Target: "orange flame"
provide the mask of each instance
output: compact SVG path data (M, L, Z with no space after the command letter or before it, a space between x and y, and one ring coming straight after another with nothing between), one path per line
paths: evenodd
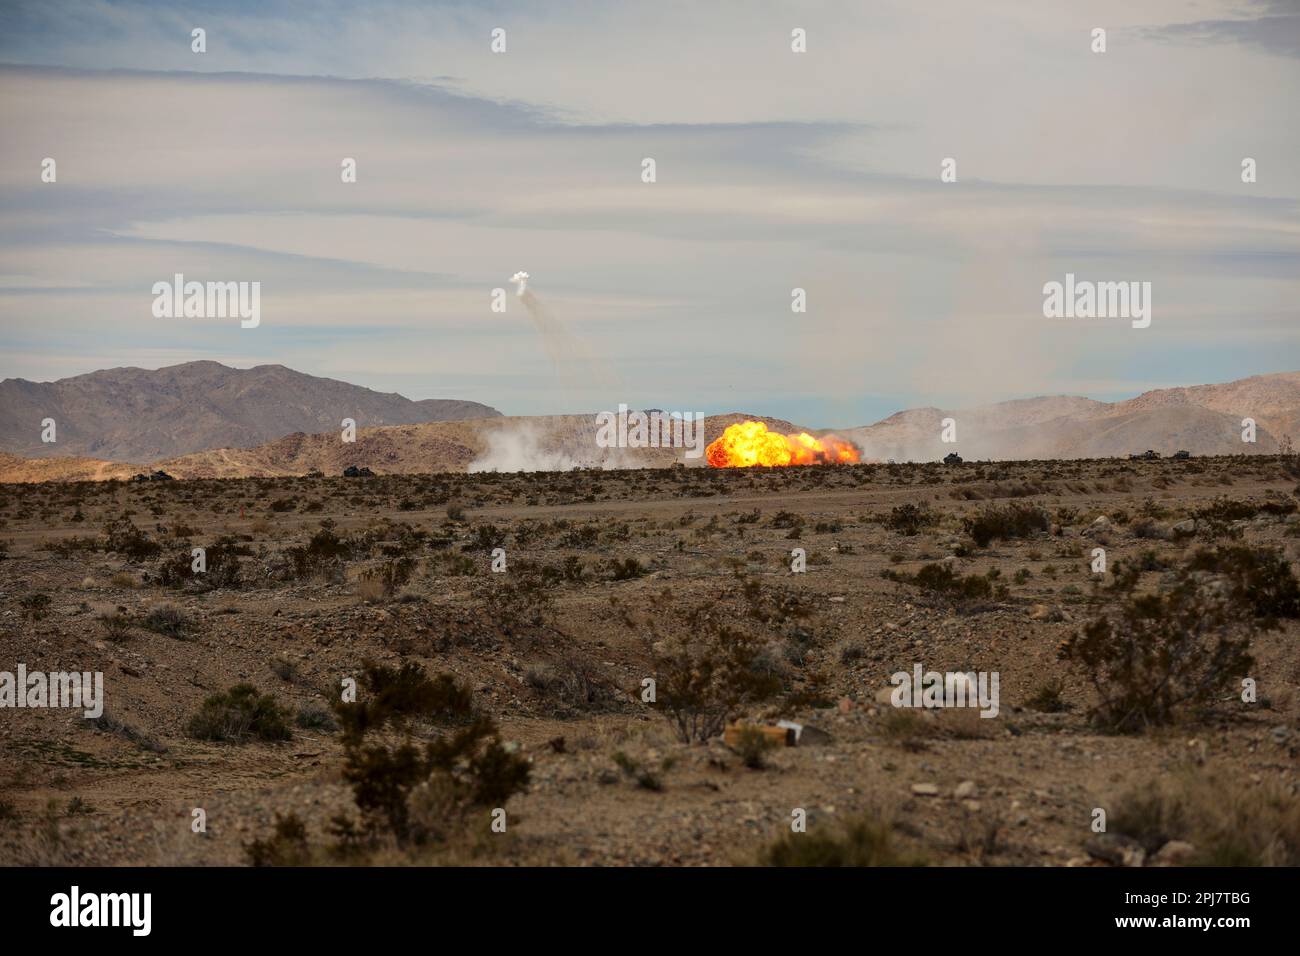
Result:
M836 463L857 463L860 459L860 452L856 446L831 434L819 439L805 433L786 435L769 431L765 423L758 421L746 421L728 426L722 435L708 446L705 457L712 467L782 466Z

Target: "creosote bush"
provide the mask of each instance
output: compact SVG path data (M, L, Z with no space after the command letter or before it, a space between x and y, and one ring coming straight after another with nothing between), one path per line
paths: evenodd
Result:
M703 742L721 733L728 719L742 707L766 700L782 690L782 681L768 660L765 646L755 637L699 614L693 625L654 646L657 704L661 706L683 743Z
M385 833L400 845L419 844L446 839L452 827L463 826L470 811L499 807L528 783L529 762L502 746L493 720L475 711L470 691L446 673L430 680L413 662L396 669L367 663L361 681L364 690L357 702L335 704L345 748L344 779L351 785L367 839L373 841ZM412 733L416 723L451 723L457 726L424 743ZM352 844L357 834L345 827Z
M914 866L925 865L925 860L904 851L896 846L889 822L870 816L863 816L835 830L819 828L806 833L788 833L759 852L759 865L775 867L847 867Z
M1300 866L1300 804L1286 788L1272 781L1255 784L1229 776L1189 770L1166 777L1161 777L1123 795L1109 819L1108 830L1137 840L1150 857L1171 839L1190 843L1194 849L1186 864L1208 866Z
M240 743L251 738L267 741L284 741L292 737L288 712L280 708L273 697L259 693L252 684L241 683L224 692L209 696L187 725L187 733L198 739Z
M937 524L938 518L927 505L909 502L902 505L894 507L884 522L887 527L905 536L914 536L924 530Z
M267 840L256 839L244 849L249 865L256 867L283 866L304 866L311 862L311 854L307 839L305 823L291 811L286 817L277 813L272 834Z
M182 610L170 605L164 605L150 610L139 621L140 626L152 632L180 640L190 640L197 623Z
M1244 612L1258 619L1263 626L1272 627L1279 618L1300 618L1300 584L1285 556L1278 550L1237 546L1222 546L1212 550L1199 550L1186 565L1186 571L1226 575L1229 582L1229 598Z
M1050 517L1046 511L1031 503L1013 502L1002 506L990 506L982 509L974 515L963 519L963 527L980 548L986 547L994 540L1003 540L1017 538L1028 538L1048 530L1050 526Z
M104 528L104 551L120 553L134 561L142 561L156 556L162 547L145 532L135 526L128 516L123 515L110 521Z
M931 562L923 566L913 575L886 569L882 569L881 576L888 580L915 586L927 591L964 601L990 600L995 596L1005 596L1005 585L995 588L990 577L977 575L960 576L950 566Z
M1184 710L1203 708L1238 685L1253 663L1249 652L1252 624L1235 611L1230 602L1205 590L1194 579L1186 578L1168 593L1130 596L1116 611L1103 613L1062 644L1059 656L1077 667L1096 690L1099 700L1091 715L1099 725L1115 732L1135 732L1174 721Z

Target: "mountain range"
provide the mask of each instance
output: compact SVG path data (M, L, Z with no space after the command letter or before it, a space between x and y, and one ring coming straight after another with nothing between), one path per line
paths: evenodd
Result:
M179 478L299 475L313 469L335 475L349 465L366 465L378 473L486 470L555 470L576 467L629 467L703 464L702 458L686 459L679 449L603 449L596 447L594 415L506 417L486 405L468 401L407 399L271 365L237 370L212 362L194 362L157 370L114 369L41 384L11 379L0 383L0 481L120 479L147 468L160 468ZM875 424L836 431L862 448L864 460L930 461L955 450L967 460L1121 457L1153 449L1166 456L1183 449L1197 455L1274 453L1300 435L1300 372L1284 372L1219 384L1151 390L1131 399L1110 403L1077 396L1044 396L960 409L923 408L901 411ZM706 418L705 441L714 440L729 423L758 417L737 412ZM38 425L47 416L58 421L58 443L41 445ZM340 441L340 421L347 416L357 421L356 442ZM764 417L772 430L826 432ZM1241 441L1245 418L1255 421L1256 442ZM955 443L940 440L948 418L955 429Z
M966 409L921 408L900 412L876 424L842 431L841 435L857 443L867 457L899 460L935 460L956 449L966 459L1040 459L1121 457L1151 449L1167 456L1183 449L1200 456L1277 452L1284 437L1300 438L1300 371L1255 376L1223 384L1159 389L1145 392L1132 399L1110 403L1074 396L1053 396L1008 401ZM1256 423L1256 442L1242 442L1243 420L1248 417ZM941 441L944 419L954 420L957 441L951 444Z
M113 368L44 383L9 378L0 383L0 451L27 458L62 456L146 462L217 448L248 448L297 432L340 431L342 419L351 417L359 427L407 424L499 416L497 409L471 401L432 399L413 401L395 393L382 393L333 379L311 376L276 364L237 369L212 361L197 361L157 369ZM42 442L42 422L49 417L55 421L56 442Z

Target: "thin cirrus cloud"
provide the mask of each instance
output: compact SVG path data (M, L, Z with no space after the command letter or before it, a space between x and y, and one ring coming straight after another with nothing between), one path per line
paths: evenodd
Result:
M1262 43L1246 23L1290 16L1285 5L1200 4L1185 23L1185 5L943 4L944 30L909 4L747 4L632 6L383 3L361 15L340 4L11 4L0 19L0 191L0 336L4 376L53 377L166 356L276 362L422 398L455 394L516 412L568 412L619 401L711 411L746 409L835 426L860 424L909 405L964 403L1054 391L1115 398L1158 383L1214 381L1298 365L1300 132L1278 118L1300 91L1284 42ZM1068 325L1041 318L1041 285L1069 271L1099 279L1153 281L1156 321L1140 334L1116 324ZM193 278L260 280L264 322L256 332L198 322L164 324L149 313L151 284L178 272ZM560 380L512 295L504 317L488 310L490 291L524 268L550 310L581 334L618 384ZM486 43L493 26L508 28L509 53L493 57ZM808 28L809 53L789 53L789 29ZM1090 29L1108 26L1108 53L1089 52ZM939 183L939 161L957 156L958 183ZM39 182L39 160L57 157L58 184ZM209 53L190 53L191 27L207 29ZM1258 159L1260 182L1240 182L1242 157ZM807 289L809 312L791 314L790 289ZM358 160L358 182L340 183L342 158ZM639 181L644 156L657 159L658 182Z

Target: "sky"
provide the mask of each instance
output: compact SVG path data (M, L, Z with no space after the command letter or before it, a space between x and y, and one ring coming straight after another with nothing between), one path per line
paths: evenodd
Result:
M844 2L328 2L3 2L0 22L0 376L45 381L116 366L156 367L204 358L242 367L272 363L412 397L474 399L515 415L635 408L768 414L812 427L854 427L913 406L960 407L1040 394L1077 394L1110 401L1154 389L1300 368L1300 0L959 0ZM1123 318L1045 319L1043 286L1070 273L1082 280L1151 282L1152 324L1139 329ZM155 318L153 284L179 273L188 280L261 282L261 323L254 329L224 318ZM560 362L507 280L520 269L553 322L565 328ZM508 289L504 313L491 310L495 288ZM792 312L792 289L805 290L806 312ZM343 159L356 160L356 182L343 182ZM1255 160L1255 182L1242 182L1243 159ZM805 30L806 52L792 51L793 30ZM193 29L205 30L206 52L193 51ZM42 181L44 159L55 159L55 182ZM655 160L655 182L643 182L644 159ZM955 182L940 178L947 158L955 161Z

